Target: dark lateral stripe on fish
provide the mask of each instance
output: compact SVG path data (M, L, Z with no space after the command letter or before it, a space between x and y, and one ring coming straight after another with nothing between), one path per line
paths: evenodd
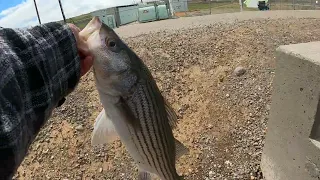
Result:
M155 122L157 123L156 125L158 132L158 133L161 137L165 136L165 132L162 125L162 118L160 110L158 106L156 97L155 96L151 96L151 103L153 108L154 106L154 113L156 116ZM163 164L166 170L166 173L165 173L167 176L170 168L168 165L168 162L170 162L167 155L169 152L165 150L167 150L166 146L167 142L166 139L162 138L160 138L160 147L162 148L162 152L164 152L163 157L164 159ZM152 88L152 85L149 83L147 87L148 89L149 94L154 94L154 92Z
M131 137L131 141L132 140L134 145L137 150L139 155L142 157L143 157L139 148L137 145L136 138L135 139L132 135ZM127 129L129 132L129 134L133 134L132 130L130 129L133 129L129 127L127 123L126 125Z
M157 122L156 126L160 136L165 137L160 139L162 150L161 150L164 154L162 157L164 158L163 165L166 169L166 173L163 174L165 175L174 177L171 171L170 167L172 163L170 160L169 153L173 153L168 151L168 147L165 146L168 145L169 141L167 140L166 131L163 120L165 119L163 118L167 118L166 112L165 111L161 112L161 110L158 105L158 103L160 103L162 99L159 98L159 94L161 95L159 91L156 86L156 83L153 78L151 74L146 67L144 70L148 77L150 81L147 81L147 86L148 94L150 94L152 107L153 107L155 116L156 118L154 122ZM170 179L170 177L167 178Z
M165 121L161 121L160 125L162 125L162 127L165 132L163 135L164 135L164 139L167 141L167 145L169 145L170 146L166 148L172 150L171 152L168 152L168 158L169 172L173 179L175 179L177 175L175 167L175 144L174 140L173 142L168 141L169 138L174 139L173 135L170 128L172 127L168 124L165 127ZM163 110L160 113L162 120L167 119L167 121L166 122L169 123L167 115L165 108L163 108L158 110ZM165 103L164 102L162 96L157 96L159 102ZM152 86L155 92L160 92L155 88L158 88L154 86ZM172 137L169 137L170 136Z
M139 96L142 112L143 120L147 133L147 137L149 137L148 139L152 147L152 151L153 152L150 152L150 154L152 158L154 167L157 169L156 163L155 160L156 157L158 161L156 162L159 162L159 160L155 146L153 141L153 137L150 131L150 128L148 123L146 122L151 122L152 124L152 114L150 114L150 109L147 97L145 96L148 95L144 93L144 90L143 85L139 91ZM154 152L155 153L155 157L154 158L153 153L151 153ZM144 104L146 103L147 105ZM146 113L148 112L149 114ZM154 134L156 134L155 132ZM153 130L154 132L154 129Z
M148 162L149 165L150 163L150 161L148 156L145 151L145 149L143 145L139 136L139 134L136 129L134 129L134 133L137 138L138 141L144 155ZM137 118L139 118L138 108L137 106L137 102L134 101L134 98L132 101L133 104L132 105L134 109L134 113ZM139 121L139 124L140 128L141 128L141 124ZM143 133L139 133L142 134L143 136ZM142 130L142 129L139 130L143 131Z
M145 96L142 91L143 91L142 87L141 86L138 90L138 94L137 103L139 105L141 105L137 108L141 110L138 113L138 114L140 121L141 133L147 150L152 160L152 162L155 168L157 168L154 155L153 156L152 150L156 155L157 156L155 147L154 146L152 139L152 135L151 135L149 127L147 123L149 118L151 117L147 117L145 108L149 108L147 107L145 107L144 104L143 100L145 99ZM151 142L149 143L147 140L147 137L149 137L148 140ZM145 127L142 127L142 121L143 123ZM150 145L151 143L152 148L153 149L151 149ZM144 134L147 133L147 136Z
M163 112L161 112L161 110L158 105L157 102L159 102L159 98L158 98L155 96L150 96L152 97L152 101L151 101L154 106L156 111L155 112L157 115L157 119L156 121L159 134L164 138L160 138L163 149L165 160L164 165L165 163L166 167L167 171L166 171L165 175L172 176L170 168L170 164L171 162L169 157L169 153L173 153L168 151L167 151L169 147L167 147L165 146L169 143L166 135L165 128L162 121L163 121ZM150 94L156 94L160 92L156 91L151 83L148 83L148 87L151 92ZM170 177L169 179L171 179Z
M158 134L159 132L156 130L155 121L157 121L155 112L155 108L152 102L152 97L151 99L152 94L148 91L148 87L147 86L143 88L143 92L145 95L146 101L148 112L149 118L151 119L150 123L151 123L154 134L155 140L158 145L158 149L159 150L155 149L154 142L151 140L153 147L155 150L157 160L159 169L157 170L161 171L162 174L165 174L166 170L163 169L166 169L165 164L165 159L163 152L164 152L164 148L161 146L159 141ZM151 139L152 138L151 134L150 137ZM149 134L151 133L149 132L148 132ZM161 160L160 158L161 156ZM161 154L158 154L159 153Z

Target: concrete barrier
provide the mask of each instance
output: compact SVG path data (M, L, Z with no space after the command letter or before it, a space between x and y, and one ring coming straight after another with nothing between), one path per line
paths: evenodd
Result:
M266 180L320 180L320 102L319 98L320 92L320 42L311 42L313 43L296 44L292 45L282 46L277 49L277 61L276 70L270 115L263 154L262 153L261 168Z

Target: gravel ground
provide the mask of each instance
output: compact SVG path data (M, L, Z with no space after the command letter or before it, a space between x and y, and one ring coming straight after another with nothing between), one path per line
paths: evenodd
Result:
M178 173L184 175L186 179L203 180L218 179L263 179L259 165L268 116L275 64L275 49L280 45L320 40L320 19L302 18L288 17L293 12L288 12L285 19L279 18L279 12L275 12L275 18L244 21L228 20L225 24L220 19L215 22L211 18L217 19L222 16L201 16L209 20L207 26L203 23L201 28L192 26L193 19L161 21L158 23L167 24L174 24L178 27L184 25L184 29L166 26L160 31L137 36L135 31L126 32L125 29L139 26L133 25L119 29L119 33L129 45L145 62L152 72L163 94L173 106L179 117L179 124L174 133L177 139L190 148L190 153L183 156L177 162ZM30 149L29 153L16 175L17 179L136 179L137 169L119 140L105 147L91 147L90 138L94 120L102 108L94 84L91 71L82 81L76 91L69 96L65 104L57 109ZM308 12L305 16L309 17L312 12ZM153 26L147 23L140 26ZM258 13L257 17L264 16Z

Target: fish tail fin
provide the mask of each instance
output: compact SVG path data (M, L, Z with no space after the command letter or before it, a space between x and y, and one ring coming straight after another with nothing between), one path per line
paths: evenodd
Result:
M189 153L190 149L189 151L189 148L188 148L179 141L180 140L175 139L176 153L176 160L178 159L185 154Z

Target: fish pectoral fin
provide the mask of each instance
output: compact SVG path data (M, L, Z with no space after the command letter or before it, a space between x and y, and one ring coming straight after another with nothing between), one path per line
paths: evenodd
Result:
M124 118L125 121L135 129L139 129L140 127L140 123L138 117L137 119L127 103L124 99L125 98L120 97L120 98L117 104L116 105L116 106L120 112L120 114L123 114Z
M95 120L93 132L92 131L91 144L94 145L98 145L111 143L117 139L118 135L112 122L108 116L106 114L104 108L99 114Z
M189 153L189 149L179 141L176 139L175 140L176 156L176 160L178 159L183 155Z
M139 171L138 178L136 179L141 180L151 180L151 174L148 172L143 171Z
M174 110L170 105L168 101L164 98L163 98L165 106L165 108L169 122L170 125L173 130L176 127L178 119L176 114Z

